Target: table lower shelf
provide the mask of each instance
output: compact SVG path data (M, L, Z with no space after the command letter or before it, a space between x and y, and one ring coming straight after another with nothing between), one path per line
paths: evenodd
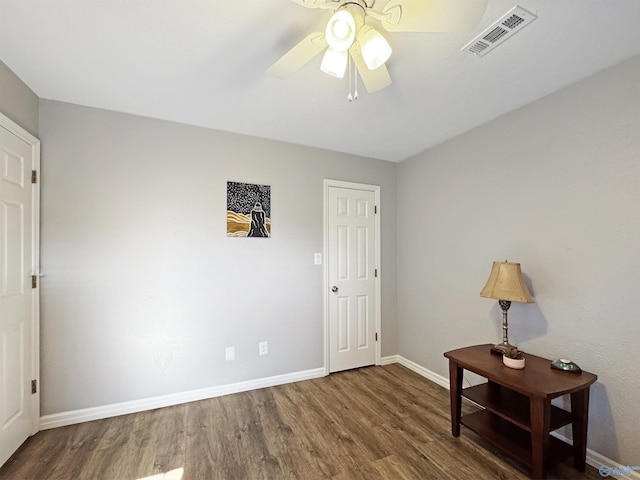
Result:
M474 432L528 468L532 470L531 437L530 433L486 410L478 412L461 417L460 423ZM549 446L549 456L547 468L554 465L573 455L573 447L565 442L550 435Z
M529 397L490 381L489 382L466 388L462 392L463 396L493 413L528 431L531 431L530 418L530 402ZM572 423L572 414L551 404L550 411L550 430L552 431L564 426Z

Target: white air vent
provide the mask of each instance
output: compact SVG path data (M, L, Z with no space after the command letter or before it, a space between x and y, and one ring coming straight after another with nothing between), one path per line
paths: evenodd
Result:
M520 7L516 6L503 16L470 42L463 47L461 51L474 54L479 56L483 56L487 53L522 29L538 17Z

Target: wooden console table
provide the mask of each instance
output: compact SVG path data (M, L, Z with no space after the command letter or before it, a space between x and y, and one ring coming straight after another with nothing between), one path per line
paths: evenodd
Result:
M456 437L460 436L460 424L464 425L523 464L531 470L534 478L545 478L548 467L573 455L575 468L582 472L585 468L588 418L589 386L597 380L597 376L584 371L578 374L552 369L549 360L525 353L526 363L524 370L516 370L503 365L501 356L489 352L492 345L486 344L449 351L444 354L449 360L452 434ZM487 383L462 389L464 369L489 379ZM572 424L573 446L548 434L552 431L568 424ZM485 408L470 415L461 416L461 400L463 396ZM571 413L551 404L551 399L570 393Z

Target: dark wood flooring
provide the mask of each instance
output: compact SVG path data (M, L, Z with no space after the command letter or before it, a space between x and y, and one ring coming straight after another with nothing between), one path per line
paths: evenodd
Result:
M214 398L202 401L43 431L28 439L0 470L0 479L114 479L135 480L152 476L154 480L221 479L369 479L526 479L526 472L499 455L465 427L459 439L450 435L449 392L398 364L342 372L322 378ZM601 478L596 470L588 466L586 472L576 472L568 461L551 471L550 478Z

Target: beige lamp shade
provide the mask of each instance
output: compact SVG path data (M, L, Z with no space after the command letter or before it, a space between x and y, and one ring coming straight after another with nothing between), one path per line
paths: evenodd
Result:
M494 261L491 272L486 284L480 293L480 297L490 298L499 300L512 301L523 303L535 303L527 288L523 277L519 263L503 262Z

